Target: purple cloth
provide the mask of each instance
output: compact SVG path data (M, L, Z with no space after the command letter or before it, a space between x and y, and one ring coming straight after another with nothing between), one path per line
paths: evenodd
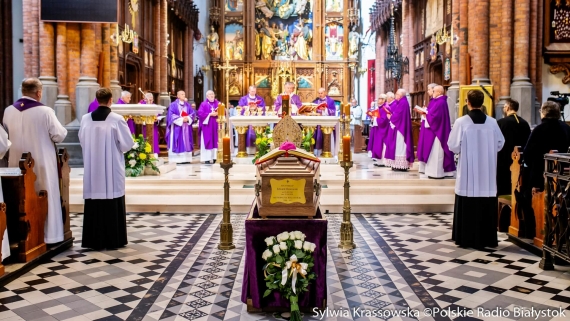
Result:
M257 106L262 108L264 114L265 114L266 106L264 101L262 97L258 95L255 96L255 99L252 100L249 95L245 95L238 101L238 106L244 106L248 108L250 102L258 102ZM253 126L249 126L248 132L246 134L246 147L256 147L255 141L257 137ZM246 111L246 108L242 108L241 114L244 115Z
M42 103L37 101L25 98L21 98L12 104L14 107L21 112L22 112L28 109L39 106L44 106Z
M426 162L428 161L431 150L436 137L438 138L444 151L444 156L443 167L445 172L451 172L456 170L454 159L454 154L449 149L447 143L451 129L448 105L447 102L447 96L442 95L432 100L426 116L429 127L425 128L424 129L426 133L423 143L423 156Z
M153 146L153 150L155 153L159 153L160 152L159 137L158 125L158 121L156 121L154 122L153 131L154 139ZM143 136L146 140L147 135L146 130L147 129L143 128ZM140 101L139 104L147 104L146 99L145 101L144 99Z
M390 105L392 113L390 121L395 127L394 130L390 127L387 139L385 142L386 146L385 158L391 160L395 160L396 156L396 141L398 132L403 135L406 146L406 159L409 163L413 163L414 159L414 150L412 134L412 129L410 111L410 106L406 97L403 97L394 104Z
M193 152L193 148L192 125L195 114L195 112L187 101L180 104L180 100L176 99L173 103L171 103L168 110L165 139L167 144L168 149L175 153ZM187 113L190 120L188 123L183 123L181 127L173 123L175 120L180 118L183 111ZM172 140L173 147L170 144L170 135L173 135Z
M136 128L135 123L133 119L128 119L127 122L127 124L130 130L131 134L135 135ZM127 104L121 99L119 99L116 104Z
M312 270L316 273L316 278L309 287L309 291L299 295L299 307L321 307L327 296L326 271L327 247L327 220L323 219L319 208L314 219L300 219L296 220L286 219L273 219L269 220L255 219L247 219L245 223L246 245L246 253L241 301L247 304L247 299L251 297L253 307L257 308L266 307L290 307L289 301L281 297L277 291L272 292L268 297L263 298L263 294L266 289L263 273L263 266L265 262L261 257L263 252L267 247L264 241L267 237L274 236L285 231L300 231L306 235L306 240L315 243L316 247L314 254L314 266ZM253 214L252 218L259 218L256 205Z
M90 113L97 109L99 106L99 104L96 98L95 97L94 101L91 102L88 109L88 113Z
M219 103L218 99L211 102L207 99L201 103L197 112L199 119L199 127L203 137L204 141L204 148L208 150L214 149L218 149L218 131L217 116L209 118L208 124L203 124L206 119L210 113L217 109Z
M326 95L325 99L318 98L313 101L314 104L319 104L326 103L328 107L320 113L324 116L336 116L336 108L335 101L330 97ZM313 137L315 140L315 146L314 148L319 150L323 148L323 135L320 124L318 125L315 130Z
M303 105L299 96L295 94L291 94L289 98L290 98L289 103L290 105L293 104L297 106L299 108ZM279 95L274 102L275 110L277 112L281 109L282 103L282 97L283 96ZM292 111L290 108L290 112L292 113Z
M422 119L420 125L420 129L416 154L417 154L418 161L423 162L427 162L427 158L425 154L424 147L425 136L428 134L425 130L425 121L426 120ZM431 105L433 100L434 99L430 97L428 105L426 109L429 111ZM429 156L429 151L427 151L427 156Z
M383 105L379 107L379 116L376 121L378 126L373 127L374 133L374 144L372 147L372 158L382 159L383 146L386 142L390 128L389 124L390 122L387 116L387 111L390 112L390 107L386 102Z

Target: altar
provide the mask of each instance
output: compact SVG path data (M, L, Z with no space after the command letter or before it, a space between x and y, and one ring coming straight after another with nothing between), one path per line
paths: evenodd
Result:
M323 151L319 159L326 164L333 164L338 163L338 158L340 139L339 120L339 116L292 116L293 119L303 127L303 130L315 130L317 126L321 126L323 133ZM237 163L252 163L246 151L246 133L251 125L258 134L264 132L267 126L278 123L281 118L277 116L234 116L229 118L230 128L235 127L238 134L238 149L236 157L234 160Z

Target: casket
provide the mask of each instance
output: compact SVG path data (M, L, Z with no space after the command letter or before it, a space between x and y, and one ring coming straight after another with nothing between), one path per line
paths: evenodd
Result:
M293 156L281 156L256 165L257 169L256 201L259 209L259 214L262 218L273 217L304 217L313 218L316 213L319 202L320 188L320 163L315 161Z

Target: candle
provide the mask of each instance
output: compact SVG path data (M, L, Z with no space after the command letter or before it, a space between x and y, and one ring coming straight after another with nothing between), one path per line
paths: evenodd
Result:
M346 162L350 162L351 160L351 139L350 135L345 135L342 140L343 144L343 161Z
M225 116L225 105L223 103L219 103L217 110L218 108L218 116L221 117Z
M230 137L226 136L224 137L223 138L223 163L225 164L229 164L231 161L230 141Z
M283 116L288 115L289 115L289 110L290 106L289 101L289 95L284 94L283 96L282 94L282 100L281 113Z
M350 103L346 103L345 105L344 103L344 108L343 112L346 117L349 117L350 113Z

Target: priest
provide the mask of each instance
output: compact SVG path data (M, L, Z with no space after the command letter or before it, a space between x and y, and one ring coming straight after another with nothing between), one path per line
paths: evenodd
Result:
M277 97L274 103L275 109L276 112L280 111L282 104L282 95L289 95L290 113L292 115L296 115L299 109L302 105L301 99L298 95L294 94L295 86L294 82L286 82L284 86L285 92Z
M394 171L407 171L412 166L414 159L414 149L412 135L412 129L410 113L410 107L406 95L405 89L398 89L395 95L395 106L387 116L390 121L390 127L386 143L385 162L386 166L390 166Z
M88 108L88 113L90 113L97 109L98 107L98 103L96 97L90 104Z
M125 195L125 160L124 153L129 151L134 145L133 138L126 122L122 116L111 111L112 99L112 91L107 88L101 88L96 92L96 97L100 106L93 112L83 116L79 131L79 139L82 149L84 164L83 189L84 205L82 247L98 250L106 249L110 250L123 247L128 243L127 238Z
M5 155L10 147L11 143L8 139L8 135L4 128L5 127L0 126L0 159L3 159ZM6 229L3 234L3 237L1 246L2 252L2 256L1 260L3 260L10 256L10 243L8 237L8 230ZM0 182L0 203L3 203L4 201L2 189L2 185Z
M484 93L479 90L470 90L467 95L467 99L469 111L467 115L463 116L456 120L448 140L448 146L451 151L459 155L458 170L455 186L455 199L452 238L458 246L479 249L497 246L497 207L496 184L496 173L497 153L503 148L504 138L495 119L485 115L481 109L484 99Z
M391 114L391 110L390 106L386 101L387 95L381 94L378 100L378 109L377 116L375 120L375 125L374 129L376 138L372 147L372 155L377 161L374 165L378 167L385 167L385 162L386 140L387 139L390 127L390 122L387 115Z
M421 113L420 130L418 140L417 150L416 152L419 163L419 168L418 173L425 173L425 165L430 151L425 151L424 146L424 142L426 134L425 127L425 114ZM432 83L427 85L428 104L426 108L424 100L424 106L428 111L434 95L433 90L438 84Z
M154 153L160 153L159 137L158 124L158 120L154 122L153 131L154 131L153 136L154 136L153 149ZM139 104L154 104L154 96L151 92L147 92L144 97L145 98L140 101L139 100ZM146 137L146 128L143 128L143 135L145 139Z
M184 91L181 90L177 92L177 98L170 106L168 110L167 118L165 139L167 144L169 161L176 163L192 163L193 146L192 125L195 116L195 112L187 101Z
M325 88L320 88L318 91L318 98L312 102L321 106L327 106L323 109L319 109L322 116L336 116L336 108L335 101L330 97L329 97ZM323 135L320 124L318 125L315 130L313 137L315 140L315 155L319 156L322 151L323 147ZM330 136L332 137L331 146L335 146L334 143L334 134Z
M34 171L36 175L35 190L46 190L48 197L48 213L45 225L44 239L46 244L60 243L64 239L57 159L54 144L62 142L67 135L67 131L58 120L52 107L45 106L40 102L42 97L42 82L36 78L25 78L21 85L22 97L13 104L5 109L3 123L12 144L10 149L8 167L18 167L21 155L26 152L30 152L35 161Z
M201 150L200 161L209 164L216 162L218 143L218 128L217 119L218 115L217 110L219 101L215 99L215 92L209 89L206 94L206 100L200 104L198 111L199 124L201 135Z
M375 105L371 105L371 107L366 113L369 119L370 119L368 137L368 143L367 148L368 156L374 160L372 161L376 161L372 152L374 144L375 144L376 126L376 119L378 116L378 111L379 105L377 104ZM380 101L383 94L381 94L378 99L378 101Z
M130 92L128 91L122 91L121 94L121 98L119 98L116 104L130 104L131 98L132 96ZM128 119L127 123L130 130L133 135L135 134L136 128L135 123L133 119Z
M242 115L245 115L247 110L261 108L265 114L266 107L264 99L260 96L256 94L256 86L253 85L248 88L248 94L240 98L238 105L242 107ZM246 145L249 151L248 153L255 153L256 145L255 143L256 139L256 135L255 131L252 126L250 126L246 135Z
M446 143L448 139L451 128L448 106L447 101L447 96L443 96L444 90L443 86L438 85L433 88L433 98L425 114L424 126L423 131L424 131L423 148L425 162L425 173L429 178L436 179L442 179L446 177L453 177L455 173L455 165L454 154L449 149Z

